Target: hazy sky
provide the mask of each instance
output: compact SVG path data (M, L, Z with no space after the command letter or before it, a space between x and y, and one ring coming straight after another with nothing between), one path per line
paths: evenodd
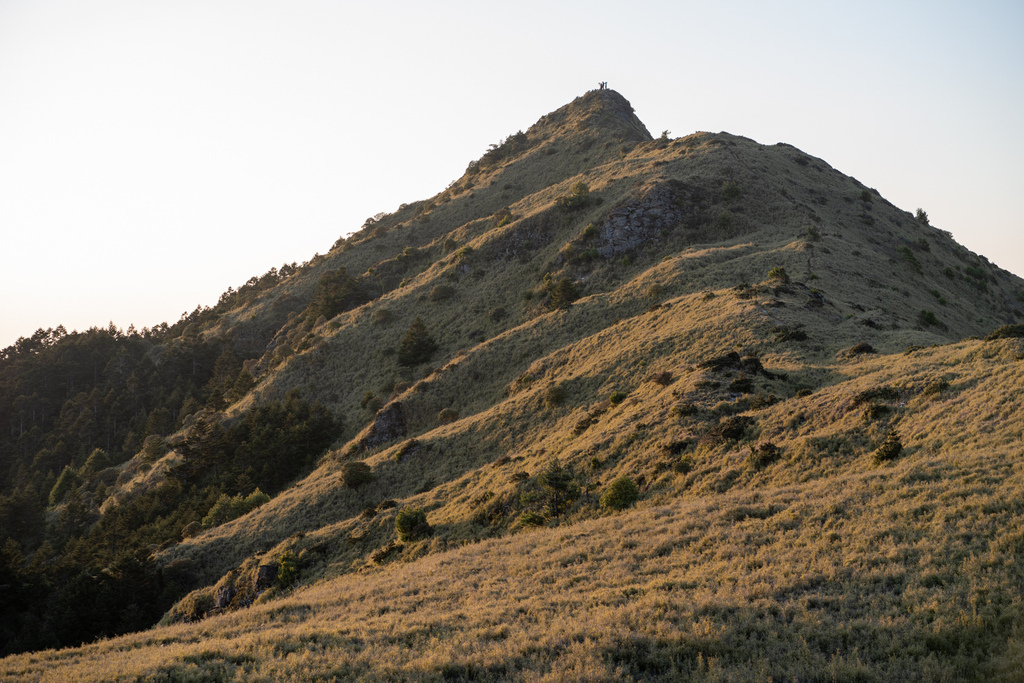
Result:
M604 82L627 97L652 134L729 131L768 144L787 142L853 176L905 210L925 208L934 224L998 265L1024 276L1024 3L1018 2L614 2L388 2L212 0L0 0L0 348L41 327L152 326L217 300L223 291L283 263L306 261L375 214L438 193L493 143Z

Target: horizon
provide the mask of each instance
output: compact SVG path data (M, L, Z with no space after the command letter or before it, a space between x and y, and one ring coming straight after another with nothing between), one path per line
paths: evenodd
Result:
M0 87L11 99L0 114L0 207L9 258L3 272L0 349L45 328L148 327L175 321L198 306L214 306L223 292L284 263L306 262L361 226L366 217L435 195L493 144L606 81L629 101L653 135L685 136L697 130L726 131L766 144L786 142L858 179L903 210L926 210L933 225L1000 267L1024 276L1024 199L1019 193L1024 136L1015 119L1024 106L1024 48L1015 37L1024 26L1024 9L1002 1L970 7L870 3L853 8L810 8L794 2L769 10L749 2L741 12L646 2L624 17L613 6L573 3L551 7L530 2L514 15L454 2L430 9L403 2L353 9L317 3L296 7L231 1L169 5L107 1L82 6L62 1L0 5ZM709 27L727 21L733 40L725 43ZM595 50L626 37L636 50Z

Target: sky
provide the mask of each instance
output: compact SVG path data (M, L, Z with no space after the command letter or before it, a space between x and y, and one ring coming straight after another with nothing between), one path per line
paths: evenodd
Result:
M367 217L439 193L492 144L604 82L627 98L653 135L725 131L768 144L786 142L822 159L908 211L925 208L933 224L995 264L1024 275L1024 2L921 2L732 2L648 1L392 2L217 0L0 0L0 349L40 328L151 327L217 301L223 292L284 263L307 261L362 225Z

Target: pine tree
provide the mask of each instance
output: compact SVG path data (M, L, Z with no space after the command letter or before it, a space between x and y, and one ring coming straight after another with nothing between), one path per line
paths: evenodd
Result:
M429 360L437 349L437 345L430 336L425 325L418 315L412 323L398 347L398 364L405 366L411 366L420 364Z

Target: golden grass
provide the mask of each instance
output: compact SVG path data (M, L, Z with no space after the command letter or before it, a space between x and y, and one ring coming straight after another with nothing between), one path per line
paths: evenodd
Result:
M342 265L359 274L412 246L429 247L432 260L407 275L405 285L316 328L322 340L282 362L237 408L297 386L345 415L347 432L317 470L256 511L163 551L160 561L190 564L211 587L229 571L245 572L292 549L303 559L302 587L244 610L57 653L23 655L0 661L0 672L13 679L148 680L406 679L413 680L958 680L985 675L1011 680L1022 617L1016 556L1023 551L1021 457L1022 341L954 341L1014 320L1015 300L1024 285L875 195L864 202L860 183L787 145L765 146L731 135L700 133L667 143L643 142L619 126L588 133L602 113L592 97L547 117L530 130L531 148L435 196L427 222L415 205L384 219L386 235L360 235L207 333L223 332L250 315L270 316L281 296L308 297L320 273ZM586 226L670 180L690 194L687 221L622 259L581 264L559 258ZM555 456L574 472L583 494L566 516L532 532L520 530L500 505L519 510L542 468ZM372 417L358 405L366 391L402 402L419 447L396 459L404 440L351 456L347 448ZM361 514L388 498L427 510L434 537L397 547L379 566L371 557L394 541L394 509ZM430 368L400 369L388 353L418 314L441 347ZM640 505L632 511L606 517L596 504L602 488L623 474L643 483ZM582 296L569 310L547 311L539 295L545 274L575 280ZM562 215L552 203L582 179L603 202L574 215ZM354 491L341 486L339 464L350 457L372 466L375 480ZM769 374L709 367L705 361L730 352L758 357ZM739 440L706 440L709 430L730 416L750 421ZM871 454L892 430L905 446L900 459L878 466ZM780 459L758 463L752 451L765 442L779 448ZM432 302L428 294L438 283L455 287L452 298ZM499 228L489 216L507 205L516 219ZM867 341L880 353L853 356L843 351ZM440 248L446 238L473 250L464 256ZM794 283L767 281L774 267L784 267ZM565 402L549 405L545 392L558 385ZM459 413L456 422L437 424L441 409ZM779 340L785 330L807 333L804 341ZM921 310L935 311L941 325L922 323ZM627 392L626 401L610 407L611 392ZM387 309L393 319L382 325L373 313ZM727 180L739 189L738 198L724 195ZM966 269L985 273L984 289ZM911 248L920 272L903 256Z

